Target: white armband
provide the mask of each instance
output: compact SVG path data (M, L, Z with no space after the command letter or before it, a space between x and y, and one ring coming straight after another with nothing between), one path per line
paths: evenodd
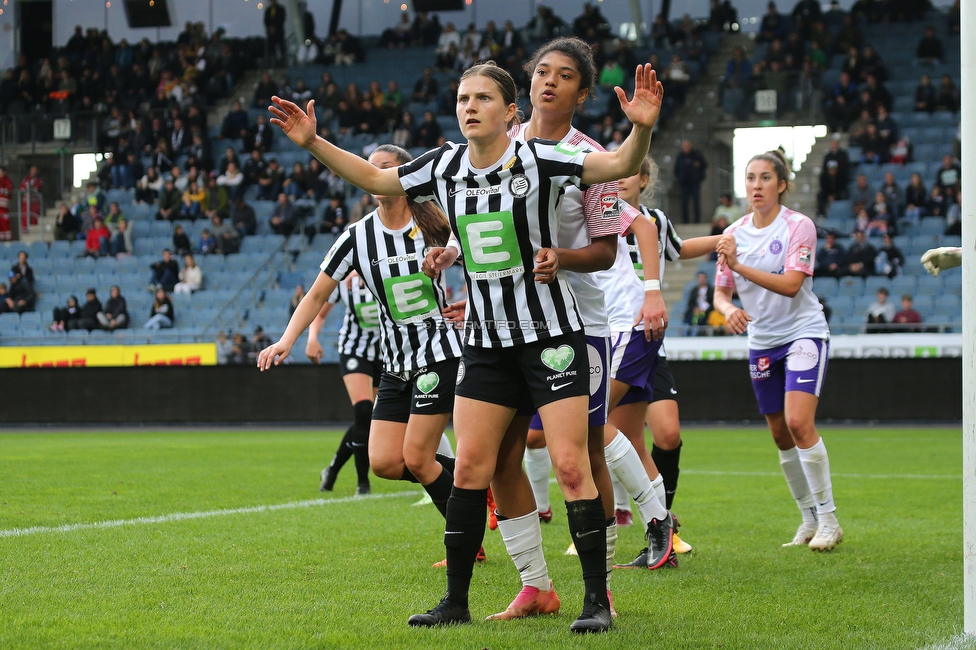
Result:
M650 279L648 280L644 280L644 291L661 291L660 281L657 279Z

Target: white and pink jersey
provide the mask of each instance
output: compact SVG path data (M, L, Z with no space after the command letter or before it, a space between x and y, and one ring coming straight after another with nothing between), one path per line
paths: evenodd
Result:
M828 339L829 331L822 307L812 289L812 281L816 248L816 228L812 221L803 214L781 207L779 214L769 226L758 229L753 223L753 215L749 213L724 230L735 236L738 262L764 272L783 274L787 271L801 271L807 276L797 294L792 298L775 293L759 286L726 268L716 275L716 287L736 288L745 312L753 319L748 326L749 346L753 349L768 349L787 344L801 338Z
M584 192L574 186L566 187L560 203L559 214L559 230L556 239L560 248L576 249L588 246L593 238L619 234L621 224L621 213L620 206L624 203L618 199L617 181L607 183L589 186ZM566 276L576 298L586 335L607 337L610 333L603 291L589 273L566 272ZM601 145L572 126L562 142L596 151L606 151ZM520 124L509 131L509 136L524 142L527 124Z

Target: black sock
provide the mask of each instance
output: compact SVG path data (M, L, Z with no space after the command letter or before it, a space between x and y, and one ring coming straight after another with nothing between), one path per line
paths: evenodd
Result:
M373 404L367 400L363 400L354 405L354 420L355 434L352 444L358 481L360 485L369 483L368 472L369 472L368 441L370 423Z
M445 467L437 478L430 484L423 486L425 490L431 498L433 503L440 513L446 517L447 511L447 504L452 492L453 484L453 474Z
M435 455L437 461L446 469L453 475L455 470L456 459L439 453Z
M341 469L353 454L353 448L350 443L353 441L355 434L354 425L350 425L345 434L329 466L330 474L329 479L324 487L329 490L333 489L335 481Z
M410 471L406 466L404 466L403 473L400 480L419 484L420 482Z
M445 532L444 540L447 560L447 598L456 604L464 607L468 607L468 593L476 556L483 542L487 513L486 509L487 489L471 490L454 487L447 505ZM605 584L605 574L603 578Z
M607 552L606 541L606 518L600 496L595 499L583 499L566 503L570 531L581 565L586 597L596 596L599 602L609 609L609 603L606 593L606 556Z
M672 505L678 483L680 454L683 443L679 442L679 446L672 450L663 450L656 446L652 446L651 456L662 477L666 493L666 508L670 510Z

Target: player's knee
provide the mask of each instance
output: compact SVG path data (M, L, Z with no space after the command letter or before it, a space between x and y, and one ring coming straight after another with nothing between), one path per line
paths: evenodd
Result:
M370 468L377 477L390 480L398 480L403 476L404 464L403 459L395 458L389 456L371 453L369 456Z
M673 425L668 425L659 428L654 431L654 444L660 449L668 451L675 449L681 444L680 427L675 424Z

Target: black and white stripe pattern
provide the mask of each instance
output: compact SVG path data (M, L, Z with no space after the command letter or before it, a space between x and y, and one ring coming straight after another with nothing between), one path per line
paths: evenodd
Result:
M381 317L378 304L371 291L366 287L361 278L357 278L352 281L352 288L348 287L346 282L342 281L329 299L331 303L342 302L345 307L343 322L338 334L337 347L340 354L353 356L371 361L377 360L380 337Z
M538 249L555 246L559 223L559 203L566 185L579 185L586 149L566 143L535 140L524 142L512 141L497 165L487 171L471 167L467 145L446 144L399 168L401 182L409 197L418 202L434 200L448 217L453 232L461 245L468 295L466 344L482 347L507 347L542 340L583 329L575 298L563 273L548 286L535 282L532 274Z
M664 279L665 261L673 261L679 259L681 249L683 242L676 232L668 217L660 209L651 209L641 204L640 208L641 212L650 218L658 228L660 264L660 280ZM643 264L636 239L632 232L626 236L632 262L639 275L643 278Z
M421 268L425 247L423 233L412 220L404 229L395 232L385 229L375 211L340 235L321 265L321 270L340 283L353 269L357 271L376 300L380 310L380 347L385 371L399 375L408 374L437 362L460 357L462 349L460 333L442 318L441 309L448 304L443 277L434 282L422 274Z

